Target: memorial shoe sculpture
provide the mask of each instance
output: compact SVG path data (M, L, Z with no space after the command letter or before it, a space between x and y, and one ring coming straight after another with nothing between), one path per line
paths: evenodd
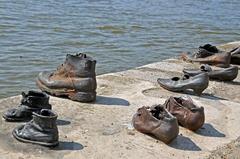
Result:
M170 97L164 104L165 109L167 109L171 114L177 118L179 125L180 125L190 130L195 131L200 128L201 128L204 123L205 120L204 109L203 107L199 107L194 104L190 97L187 99L175 97Z
M65 62L57 68L57 70L53 72L49 72L45 71L40 73L37 79L37 84L39 88L43 91L55 96L66 97L70 98L72 100L82 102L90 102L95 101L96 97L96 89L97 87L95 70L96 60L94 60L90 57L85 54L81 53L79 54L73 55L67 54Z
M56 122L57 118L57 114L55 113L51 110L47 109L42 109L41 111L37 113L33 112L33 119L27 123L23 125L21 125L15 128L12 133L15 138L20 141L29 143L38 144L43 146L47 146L52 147L57 146L59 143L58 138L59 140L58 130Z
M222 53L217 53L210 56L195 58L191 58L186 55L187 54L182 54L182 59L186 61L193 62L198 62L202 64L207 64L214 65L218 67L222 67L225 68L230 66L231 57L231 53L229 52L226 52Z
M223 53L227 51L225 51L219 50L216 46L209 44L205 44L204 46L200 46L197 52L198 53L194 53L194 57L197 58L201 58L213 55L217 53ZM228 51L231 53L231 62L229 63L234 64L238 64L239 66L240 62L240 46L237 47L233 49Z
M209 65L205 64L200 66L200 69L185 69L183 70L184 74L191 76L195 76L204 72L208 73L209 78L214 80L227 81L231 81L235 79L237 77L238 73L238 67L236 66L231 66L227 68L223 68L216 70L212 70L212 69Z
M41 109L51 109L51 105L49 103L49 97L46 93L34 91L29 91L26 95L23 91L22 96L22 98L19 106L15 108L7 110L3 115L3 118L7 121L24 121L31 120L32 118L32 114L33 112L37 113L41 111Z
M137 110L137 112L133 117L132 121L134 128L140 132L151 135L163 142L165 143L169 143L174 139L176 138L179 132L179 128L178 123L175 117L166 110L163 106L159 105L156 105L149 108L150 107L142 107Z
M177 92L179 92L184 91L188 89L192 89L197 95L201 95L204 90L208 87L209 82L209 78L207 73L202 73L193 77L187 76L189 75L184 75L182 78L178 77L174 77L170 79L168 79L158 78L157 82L159 83L161 87L170 91Z
M193 58L203 58L214 55L214 54L219 52L219 51L216 46L214 46L210 44L206 44L202 46L199 46L199 47L196 52L193 53Z

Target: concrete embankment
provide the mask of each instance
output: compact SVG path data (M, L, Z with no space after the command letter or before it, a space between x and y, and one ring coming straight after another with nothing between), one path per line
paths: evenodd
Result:
M221 147L233 141L234 152L228 151L225 155L237 153L239 148L234 147L235 141L240 135L240 75L232 82L223 82L211 81L208 88L204 92L201 97L189 94L174 93L163 89L156 82L158 77L169 77L181 75L183 68L196 68L200 65L187 63L176 59L169 59L161 62L158 62L122 72L105 74L97 77L98 87L98 96L95 103L80 103L65 99L51 97L49 102L53 105L53 110L57 112L59 116L57 121L59 130L60 140L60 144L58 148L50 149L35 145L27 144L19 142L13 138L11 133L14 127L22 123L10 123L0 119L0 158L7 158L11 159L16 158L20 159L27 158L75 158L101 158L107 159L112 158L116 159L119 158L148 158L153 159L160 158L165 159L172 158L206 158L210 155L213 158L222 153ZM131 123L132 116L140 106L158 104L163 104L165 100L171 96L185 96L189 95L197 105L205 108L206 121L203 127L196 132L193 132L181 127L178 136L169 146L149 136L138 132L132 128ZM2 113L6 110L15 106L20 102L20 96L0 99L0 112ZM219 47L221 48L228 49L240 44L235 42L234 44L229 44Z

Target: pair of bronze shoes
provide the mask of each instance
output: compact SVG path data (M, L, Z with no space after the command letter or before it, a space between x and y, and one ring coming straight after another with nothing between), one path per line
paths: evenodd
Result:
M202 127L205 121L204 108L196 106L191 99L187 99L175 97L171 97L162 105L155 105L151 107L142 107L138 109L136 114L134 115L132 120L134 128L138 131L143 133L148 134L167 144L169 143L177 137L179 132L179 125L184 127L190 130L195 131Z
M214 54L223 53L225 52L221 50L220 50L215 46L210 44L206 44L204 45L199 47L197 51L193 55L194 58L203 58L214 55ZM239 66L240 62L240 46L239 46L235 48L229 51L229 52L231 55L230 65L231 64L238 64Z
M227 52L217 49L217 47L209 44L205 44L204 46L200 46L197 51L197 52L194 53L192 57L187 56L186 54L182 54L183 61L184 60L191 62L198 62L202 64L207 64L214 65L220 67L226 68L230 66L230 64L240 64L240 47L239 47Z
M235 79L237 77L238 73L238 67L236 66L231 66L227 68L223 68L215 70L212 69L210 65L204 64L205 65L201 65L199 69L185 69L183 70L184 74L191 76L195 76L200 74L203 73L207 73L209 77L209 79L213 80L226 81L231 81Z
M157 82L161 85L160 86L170 91L177 92L186 91L184 90L192 89L196 95L201 95L203 91L207 88L209 83L209 79L212 80L227 81L231 81L235 79L237 77L238 73L238 67L236 66L231 66L227 68L223 68L215 70L213 70L210 66L205 64L200 66L200 69L184 69L183 71L184 75L182 78L178 77L174 77L170 79L168 79L158 78Z
M58 139L59 139L58 130L56 122L57 118L57 114L53 111L52 112L52 107L49 103L49 97L46 93L34 91L30 91L27 93L22 93L22 99L19 105L15 108L9 109L3 114L3 118L7 121L12 122L26 122L25 124L21 124L12 131L12 135L19 141L29 143L52 147L57 146L59 142Z

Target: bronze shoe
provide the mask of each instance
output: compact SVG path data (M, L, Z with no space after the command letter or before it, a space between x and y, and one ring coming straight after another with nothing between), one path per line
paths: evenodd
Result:
M206 44L202 46L198 46L200 47L194 52L192 57L195 58L203 58L214 55L215 53L219 53L220 52L217 48L217 47L210 44Z
M151 108L147 107L142 107L138 109L136 114L133 117L132 122L135 129L140 132L143 133L151 135L167 144L171 142L172 140L176 138L179 132L179 128L178 123L175 117L167 111L164 107L160 105L155 105L157 106L152 106Z
M33 119L27 123L26 123L15 128L12 133L15 138L20 141L23 142L41 145L44 146L53 147L59 145L59 140L58 142L59 137L58 130L56 122L57 118L57 114L51 110L47 109L42 109L41 111L37 113L33 112Z
M22 98L20 104L15 108L8 109L5 113L4 111L3 117L6 121L10 121L14 122L19 121L27 121L32 119L32 115L34 112L37 113L41 111L43 109L51 109L52 107L49 103L49 97L46 93L30 90L27 94L23 92L22 93Z
M85 54L79 53L81 54L72 55L68 54L64 63L58 67L56 71L52 72L49 72L45 71L40 73L36 82L38 86L41 90L46 92L52 95L58 96L62 96L70 98L72 100L83 102L90 102L95 101L96 97L96 89L97 87L95 69L96 61L94 60L90 57Z
M174 77L170 79L168 79L158 78L157 82L161 85L160 86L170 91L176 92L180 92L184 91L188 89L192 89L197 95L201 95L204 90L208 87L209 82L209 78L207 74L208 73L202 73L193 77L191 77L187 75L184 76L184 78Z
M209 44L205 44L205 45L198 47L201 48L206 49L208 51L213 53L217 53L220 52L216 46Z
M214 65L216 66L225 68L230 66L231 57L231 53L229 52L225 52L223 53L217 53L210 56L209 56L202 58L196 58L196 59L188 57L188 56L183 54L182 57L182 59L190 62L198 62L202 64L207 64Z
M177 118L179 125L180 125L190 130L195 131L200 128L201 128L204 123L205 120L204 109L203 107L199 107L193 104L193 102L190 98L186 100L186 99L174 97L170 97L165 103L164 106L169 112Z
M225 51L219 50L217 47L209 44L205 44L204 46L200 46L197 50L197 51L193 53L192 57L193 59L204 58L217 54L223 54L228 53ZM240 47L236 47L238 48L235 48L230 51L229 52L231 54L231 58L230 63L233 64L238 64L239 66L240 62ZM182 57L184 60L191 61L191 57L190 59L186 54L183 54ZM219 67L228 67L223 65L224 66L219 65L221 66ZM211 63L205 63L208 64L213 64ZM217 56L219 55L215 55Z
M191 76L194 76L200 74L204 72L208 73L209 78L213 80L227 81L231 81L235 79L237 77L238 73L238 67L236 66L231 66L228 68L224 68L217 70L212 70L212 68L208 65L205 64L200 66L200 69L185 69L183 70L184 74Z

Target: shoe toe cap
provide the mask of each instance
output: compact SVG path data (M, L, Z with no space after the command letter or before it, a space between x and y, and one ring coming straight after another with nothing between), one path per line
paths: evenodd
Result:
M14 137L17 137L20 138L18 137L23 138L24 137L24 133L23 135L22 130L24 127L24 125L21 125L17 127L12 131L14 132L12 132Z
M7 119L5 118L9 119L7 118L12 118L16 117L17 111L17 109L10 109L6 111L3 115L4 118Z
M165 86L169 85L170 81L169 79L158 78L157 80L158 84L162 85L160 86Z
M38 78L38 80L42 82L43 83L48 83L49 82L49 78L51 74L51 72L46 71L42 71L44 72L39 73Z

